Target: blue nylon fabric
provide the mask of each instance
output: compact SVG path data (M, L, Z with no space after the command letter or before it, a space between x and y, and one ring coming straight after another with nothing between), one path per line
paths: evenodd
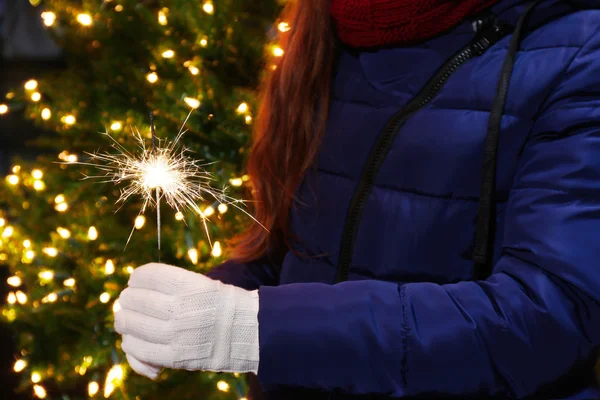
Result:
M348 281L334 286L340 244L349 204L370 149L388 118L407 103L445 61L474 37L468 21L448 34L417 46L364 52L344 49L337 67L331 115L315 173L308 173L297 193L303 204L291 212L292 231L302 240L297 249L314 257L301 257L289 252L280 266L264 260L244 265L227 262L209 274L216 279L250 289L259 289L260 361L259 378L270 399L364 399L425 397L585 399L600 398L600 388L593 382L592 369L600 337L600 2L547 0L536 10L516 61L500 136L497 184L497 226L494 271L488 280L473 282L471 254L479 195L485 133L499 74L510 38L503 39L481 56L465 64L452 77L438 96L404 125L382 167L361 220ZM502 19L514 24L524 7L523 1L505 0L493 9Z

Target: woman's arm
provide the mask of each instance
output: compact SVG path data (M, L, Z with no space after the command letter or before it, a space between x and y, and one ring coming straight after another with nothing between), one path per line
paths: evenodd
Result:
M523 153L507 207L502 253L491 277L485 281L439 285L431 283L412 283L401 285L377 281L346 282L333 286L311 283L261 288L259 292L260 361L259 378L267 390L283 385L358 393L377 393L400 397L424 394L478 394L520 398L531 394L568 373L573 367L594 355L594 350L600 343L600 36L596 25L589 30L592 37L577 55L545 104L543 112L536 121Z

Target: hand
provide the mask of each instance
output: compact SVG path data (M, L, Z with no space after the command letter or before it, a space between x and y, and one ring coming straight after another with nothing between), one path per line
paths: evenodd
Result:
M121 294L119 300L121 309L115 313L115 330L123 336L122 347L132 368L137 372L154 380L162 367L222 372L257 373L259 360L258 327L258 291L249 291L219 282L193 272L163 264L152 263L140 267L133 271L126 289Z

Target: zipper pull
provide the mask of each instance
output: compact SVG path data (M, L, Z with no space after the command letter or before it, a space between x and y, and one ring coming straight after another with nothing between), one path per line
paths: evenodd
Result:
M511 27L503 21L499 21L496 16L490 13L485 19L481 18L473 22L473 28L476 33L475 39L472 43L471 48L475 55L479 56L496 43L512 31Z
M497 21L497 16L493 13L489 11L486 11L476 16L472 23L472 29L476 34L480 34L486 30L490 27L495 25Z

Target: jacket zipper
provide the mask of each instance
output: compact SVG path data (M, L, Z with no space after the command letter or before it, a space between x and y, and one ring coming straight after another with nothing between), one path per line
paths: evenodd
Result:
M495 18L475 26L480 29L474 40L456 54L442 66L413 100L404 108L393 115L388 121L382 132L379 136L367 160L366 167L362 173L357 187L351 201L345 224L344 233L341 242L337 274L337 282L347 281L354 250L355 242L365 203L371 193L375 183L376 177L390 149L392 144L400 129L413 114L433 100L449 79L464 63L483 54L488 49L510 32L507 25L499 24Z

